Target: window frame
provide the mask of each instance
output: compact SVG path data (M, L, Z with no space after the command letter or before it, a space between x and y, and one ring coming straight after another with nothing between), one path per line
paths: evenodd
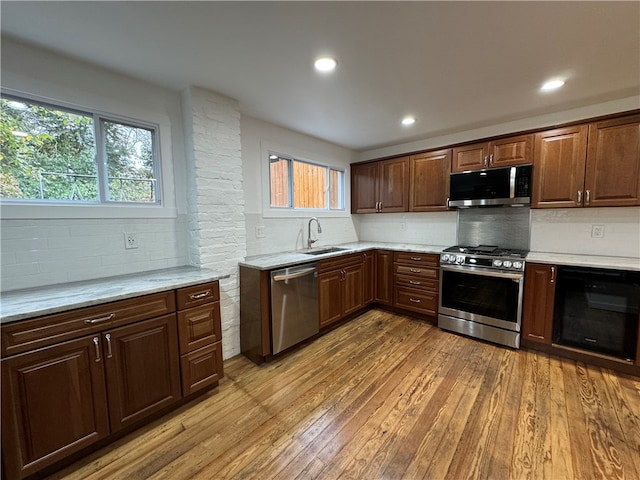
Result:
M98 201L52 200L9 198L0 198L1 216L6 219L71 218L176 218L176 208L166 204L165 185L166 180L163 175L162 142L160 124L107 112L94 108L80 106L72 103L5 88L0 88L2 98L34 104L71 113L92 117L95 143L95 162L99 196ZM130 127L148 130L152 132L153 158L153 172L156 186L154 202L120 201L107 199L108 186L103 185L109 181L106 159L106 144L104 140L104 121L121 124Z
M350 188L349 165L341 164L317 154L310 154L292 146L280 145L268 141L260 140L260 160L262 175L262 215L266 218L303 218L308 216L345 218L350 216ZM270 155L277 155L281 158L290 160L290 166L291 174L293 169L292 164L294 160L325 168L327 172L327 182L330 182L330 170L342 171L342 209L330 209L330 183L327 183L327 208L311 208L271 207ZM290 173L289 177L290 191L290 204L293 205L293 177Z

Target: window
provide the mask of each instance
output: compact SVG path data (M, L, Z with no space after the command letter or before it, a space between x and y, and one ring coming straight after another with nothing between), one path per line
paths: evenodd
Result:
M307 209L344 210L344 171L327 166L312 163L284 156L273 152L269 152L270 204L271 208Z
M111 203L115 202L159 204L158 164L155 127L119 121L99 114L78 111L64 107L46 104L3 94L1 98L0 135L0 197L4 200L16 200L36 202L98 203Z

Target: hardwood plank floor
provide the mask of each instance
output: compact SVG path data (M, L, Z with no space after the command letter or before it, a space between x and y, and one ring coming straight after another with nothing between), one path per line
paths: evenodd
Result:
M378 479L465 479L555 479L640 478L640 379L537 352L504 348L445 332L422 321L374 309L305 346L273 362L258 367L240 355L225 362L225 377L218 387L168 415L49 477L53 480L100 479Z

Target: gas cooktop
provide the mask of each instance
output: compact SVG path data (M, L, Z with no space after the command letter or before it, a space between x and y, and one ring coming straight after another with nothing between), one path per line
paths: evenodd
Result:
M480 245L476 246L455 246L444 249L440 259L442 265L456 265L462 267L476 268L477 267L487 268L495 270L520 271L524 271L524 260L528 252L527 250L508 249L490 245Z
M444 249L443 252L448 253L455 253L475 255L481 255L495 257L506 257L525 258L528 252L529 251L524 250L508 249L490 245L480 245L476 246L454 246Z

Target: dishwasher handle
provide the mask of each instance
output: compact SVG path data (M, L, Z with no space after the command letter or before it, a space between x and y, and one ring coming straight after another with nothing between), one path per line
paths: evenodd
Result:
M317 271L315 266L313 267L305 268L288 273L282 274L277 274L277 273L272 276L272 281L284 281L301 277L308 275Z

